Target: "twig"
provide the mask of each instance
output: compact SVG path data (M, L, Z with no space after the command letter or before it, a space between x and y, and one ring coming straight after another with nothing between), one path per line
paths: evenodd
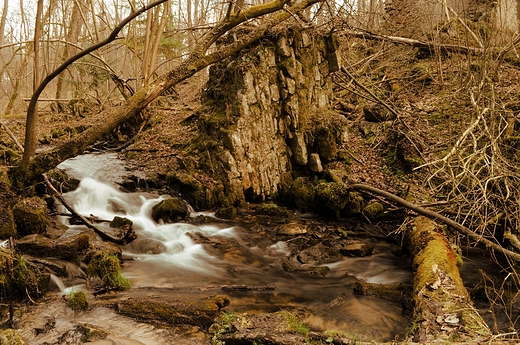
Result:
M432 219L437 220L452 228L462 234L493 249L501 252L505 255L518 262L520 262L520 254L504 248L498 244L495 243L474 232L466 227L440 214L416 205L405 200L393 194L368 185L360 184L355 184L349 187L358 190L360 190L375 194L380 195L394 202L412 210L422 215Z
M115 243L119 245L125 245L133 241L137 236L131 227L127 229L122 238L117 238L110 235L105 232L94 225L87 219L82 215L76 212L73 207L68 204L63 197L54 187L49 180L45 173L43 175L44 180L47 186L51 191L54 196L60 201L65 208L79 219L80 219L83 224L89 228L93 229L102 239Z

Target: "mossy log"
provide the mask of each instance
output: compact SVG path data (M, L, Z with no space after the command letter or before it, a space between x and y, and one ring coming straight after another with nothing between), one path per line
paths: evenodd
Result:
M422 342L473 340L488 338L491 334L490 330L473 305L469 295L462 282L458 268L459 258L454 251L439 225L426 217L420 216L413 220L406 230L406 235L408 246L413 258L414 277L413 282L413 303L415 308L412 326L410 333L414 340Z

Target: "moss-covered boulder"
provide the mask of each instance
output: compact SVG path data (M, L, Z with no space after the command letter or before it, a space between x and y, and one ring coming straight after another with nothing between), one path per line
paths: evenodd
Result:
M235 193L224 193L224 186L221 182L205 177L206 180L204 184L196 178L190 173L181 170L171 174L168 177L168 183L171 189L177 192L185 198L191 205L197 209L213 209L220 205L233 205L235 201L243 197L243 195L236 196Z
M317 210L321 213L332 215L338 217L342 214L342 212L346 207L350 200L349 193L348 189L345 184L336 182L328 183L324 182L317 185L315 190L316 194L317 204Z
M290 211L286 208L278 205L272 202L268 202L262 204L255 209L256 213L262 215L277 217L286 217L290 218L292 215L291 211Z
M187 205L185 201L179 198L170 198L160 202L152 208L152 216L153 220L157 222L161 220L166 223L175 222L175 221L184 220L188 215L188 210Z
M216 216L223 219L228 219L232 220L236 218L237 216L237 208L236 208L232 206L227 206L229 207L223 207L219 209L216 213Z
M117 306L117 312L127 316L146 321L169 325L182 326L188 325L197 326L203 329L208 329L213 323L219 314L221 309L229 305L230 302L227 296L221 295L215 295L196 300L182 301L156 296L140 298L134 298L119 302Z
M13 213L16 226L19 235L23 236L31 234L45 234L49 221L46 214L47 206L43 199L36 197L28 198L19 201L13 208Z
M348 217L357 216L361 214L364 207L366 203L360 193L352 191L348 193L348 202L346 206L342 211L342 215L346 217Z
M299 177L294 180L289 191L290 198L293 203L298 210L303 213L313 211L315 210L315 191L314 186L310 180L306 177Z
M12 210L12 201L15 200L14 194L11 192L9 179L7 173L7 168L2 166L0 169L0 239L6 239L12 236L16 236L16 227Z
M130 281L122 273L122 269L119 258L112 254L99 251L89 253L86 259L88 264L87 271L88 276L92 278L99 278L103 288L118 290L126 288L130 286Z
M79 180L69 176L66 172L60 169L56 168L48 172L48 176L51 181L54 185L59 185L59 189L61 193L66 193L74 190L78 188L80 182Z
M67 306L76 312L83 311L87 310L88 306L88 301L86 293L83 291L72 291L69 295L67 303Z
M0 299L14 300L27 298L36 299L42 295L45 284L43 276L39 270L33 267L21 256L3 249L0 249Z
M338 149L335 136L329 128L325 127L322 127L317 130L316 135L314 146L322 162L326 163L336 159L337 155Z
M382 217L384 213L384 207L382 203L380 202L372 202L363 209L363 214L370 219L378 219Z
M25 339L21 336L13 329L7 329L0 332L0 344L3 345L29 345Z

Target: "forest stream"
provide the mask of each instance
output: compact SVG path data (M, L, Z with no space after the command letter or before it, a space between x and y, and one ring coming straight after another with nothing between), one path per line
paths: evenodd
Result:
M112 219L116 214L132 220L138 239L123 248L123 273L131 280L132 288L113 294L99 295L96 299L120 300L150 296L177 299L223 294L229 296L230 304L223 310L228 312L261 313L290 309L304 310L305 322L314 329L347 331L361 339L375 339L382 342L403 338L409 324L400 301L356 294L352 291L356 282L383 284L409 283L411 279L411 263L405 256L396 255L400 252L399 246L388 241L378 232L376 226L364 224L357 220L332 221L299 214L298 219L319 228L342 227L354 236L362 237L374 247L371 255L363 257L348 257L318 265L301 264L289 245L295 238L280 239L275 233L277 226L285 221L278 219L262 220L222 221L210 213L191 212L190 221L171 224L155 223L150 216L152 207L168 196L142 192L122 193L118 184L127 173L123 162L114 154L91 155L69 159L59 167L81 182L79 188L64 195L67 201L80 213L86 216L94 215L101 219ZM19 323L20 332L32 344L56 343L56 339L75 324L88 323L108 332L108 338L95 342L99 344L164 344L170 342L173 336L169 330L133 320L117 314L111 309L102 307L76 313L69 309L62 299L72 291L85 290L85 271L70 263L64 278L52 277L50 289L56 291L49 301L26 310ZM64 236L70 236L84 230L83 225L69 225L68 217L60 216L60 221L70 227ZM301 268L294 271L283 269L283 263L288 261ZM51 319L53 323L53 331L39 332L34 330L45 328ZM198 342L196 332L188 336L194 344Z

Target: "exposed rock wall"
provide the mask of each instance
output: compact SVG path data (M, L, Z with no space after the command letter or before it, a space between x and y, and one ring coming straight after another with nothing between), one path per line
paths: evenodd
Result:
M313 149L316 127L330 121L330 112L332 93L331 73L340 67L335 50L335 41L333 37L320 34L313 30L303 30L292 27L282 31L246 51L211 68L210 77L205 94L206 104L211 104L212 108L204 123L208 135L213 138L219 138L223 144L215 150L227 174L230 189L244 190L249 196L263 198L275 194L291 182L293 166L305 169L309 165L311 154L313 168L320 154Z

